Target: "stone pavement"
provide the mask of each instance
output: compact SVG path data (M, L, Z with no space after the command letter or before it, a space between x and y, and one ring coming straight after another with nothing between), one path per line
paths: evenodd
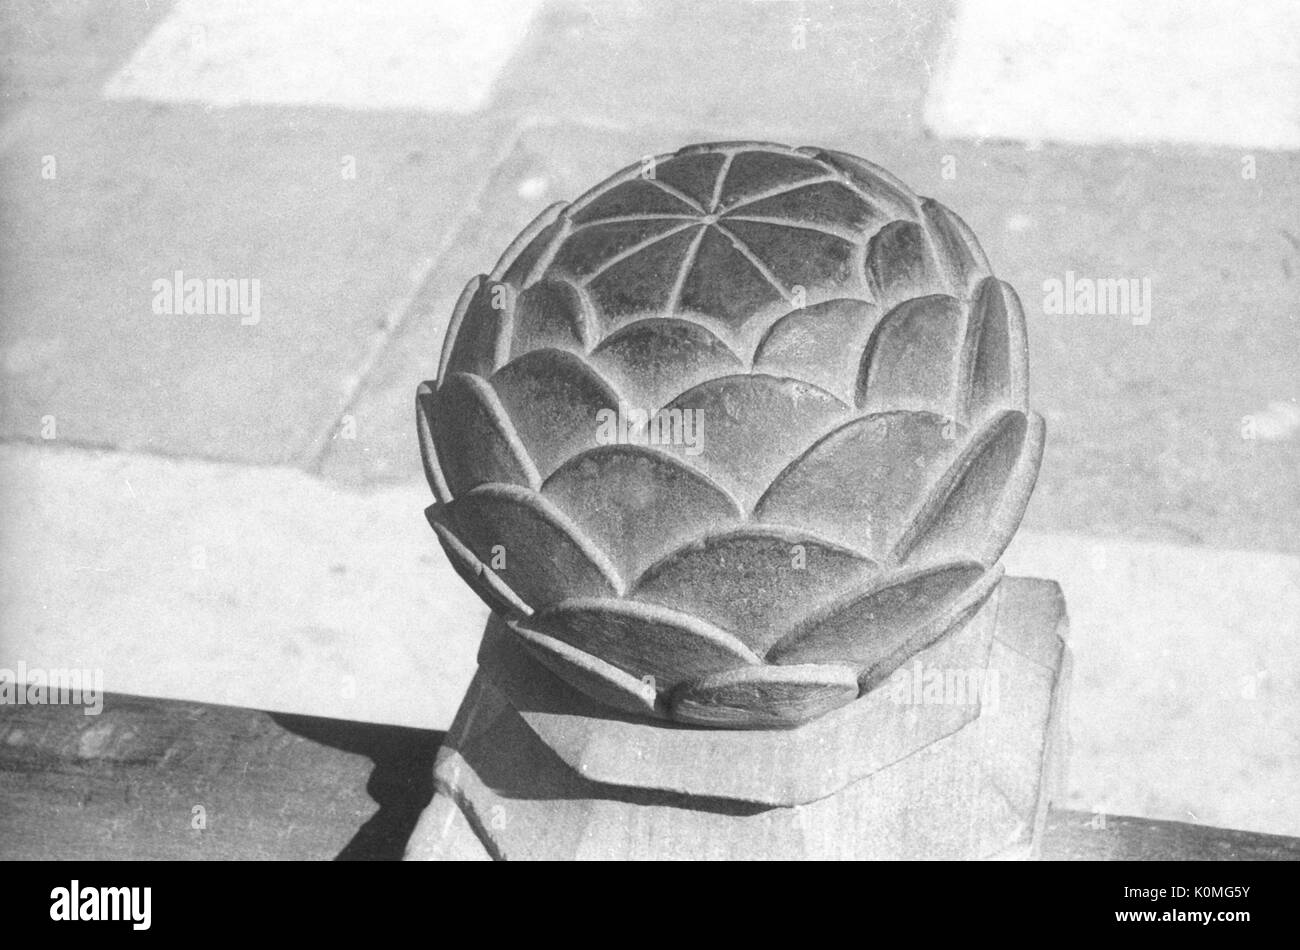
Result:
M1206 135L1148 121L1151 85L1133 63L1182 41L1163 4L1157 43L1128 21L1106 98L1051 74L1054 44L1077 40L1046 28L998 47L1011 81L977 54L990 43L978 3L445 3L435 23L416 5L322 3L308 24L289 4L190 3L23 3L4 7L0 112L0 467L4 516L0 667L102 666L108 689L444 728L466 682L485 612L450 573L419 511L427 501L412 424L414 385L432 374L455 296L544 205L574 196L621 166L693 141L755 138L839 147L869 157L961 214L980 237L996 273L1020 289L1030 330L1032 403L1049 421L1041 478L1007 567L1062 579L1077 637L1071 806L1300 834L1297 684L1300 680L1300 153L1300 50L1253 42L1270 23L1211 22L1220 56L1165 85L1160 110L1192 118L1236 105L1242 116ZM1044 282L1084 278L1150 281L1150 314L1048 314ZM156 282L191 277L258 281L257 313L156 314ZM1049 93L1039 132L1013 122L1031 110L1001 95L1027 76ZM1237 101L1200 102L1201 69L1242 77ZM214 100L244 76L246 101ZM1064 129L1060 114L1088 116Z

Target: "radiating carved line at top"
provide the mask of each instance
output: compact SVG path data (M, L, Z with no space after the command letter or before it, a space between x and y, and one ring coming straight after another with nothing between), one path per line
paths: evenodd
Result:
M664 311L665 318L676 314L685 283L698 257L698 251L709 227L701 225L694 237L684 257L677 274Z
M716 213L724 186L734 158L740 150L734 150L726 153L715 182L709 209L710 213Z
M727 206L721 213L728 214L738 209L754 203L776 197L814 185L834 182L843 184L843 177L837 174L828 174L822 176L810 178L793 183L788 183L760 193L748 196ZM873 202L872 207L876 207Z
M814 149L810 151L798 149L800 153L824 167L833 168L837 180L882 216L895 220L888 210L881 206L880 200L862 188L854 178L827 158L822 157L822 150ZM898 193L897 196L912 213L912 220L917 220L922 216L919 201L905 184L898 180L891 181L881 175L884 169L867 172L890 189Z
M646 178L642 180L647 181L656 187L702 214L709 213L695 199L676 188L660 181L656 178Z
M625 249L602 262L597 268L580 279L580 284L584 286L591 283L607 270L626 259L635 255L661 241L680 233L688 228L700 225L697 219L692 219L686 223L657 235L652 236Z
M718 224L714 224L718 231L730 241L733 246L769 283L783 299L789 301L792 295L756 254L749 248L747 244L729 230Z
M826 174L789 185L783 185L775 191L749 197L731 207L733 208L805 186L823 182L839 182L878 212L885 213L879 204L850 177L825 158L820 157L818 149L781 147L771 143L740 142L718 144L700 148L689 148L655 157L656 163L661 163L685 156L709 154L721 155L723 159L715 183L710 209L704 209L696 199L657 179L644 177L640 165L629 166L610 179L594 187L578 197L564 209L565 217L580 212L593 201L617 187L638 180L644 180L703 214L717 212L727 176L734 158L740 154L763 153L786 156L800 156L826 169ZM577 230L598 222L586 222L573 228Z
M778 217L736 214L724 212L721 221L734 220L752 222L815 232L838 238L854 245L866 244L866 238L863 232L830 227L819 223Z

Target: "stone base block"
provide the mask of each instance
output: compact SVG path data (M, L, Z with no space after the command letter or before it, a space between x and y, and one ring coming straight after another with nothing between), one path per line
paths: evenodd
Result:
M953 859L1034 857L1050 799L1059 793L1064 776L1063 707L1068 679L1067 621L1061 593L1054 581L1007 577L970 622L918 655L873 692L813 722L787 730L700 729L632 718L598 707L547 671L503 624L494 619L485 634L476 675L435 764L436 793L408 844L407 859Z

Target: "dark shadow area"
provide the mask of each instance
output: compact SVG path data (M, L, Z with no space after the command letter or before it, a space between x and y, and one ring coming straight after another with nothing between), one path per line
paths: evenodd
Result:
M285 730L315 742L346 752L367 757L375 764L365 790L380 808L362 827L334 860L340 861L399 860L422 811L433 796L433 763L446 732L287 714L272 714L271 718Z

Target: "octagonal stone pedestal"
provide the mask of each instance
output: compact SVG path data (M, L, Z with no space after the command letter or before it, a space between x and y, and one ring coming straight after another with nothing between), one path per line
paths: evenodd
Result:
M781 730L700 729L619 716L583 697L540 665L499 620L490 621L479 655L480 667L435 763L435 795L409 841L406 859L935 859L1034 857L1049 800L1060 792L1065 754L1062 725L1069 661L1064 603L1055 581L1009 577L965 625L912 659L890 679L856 701L797 728Z

